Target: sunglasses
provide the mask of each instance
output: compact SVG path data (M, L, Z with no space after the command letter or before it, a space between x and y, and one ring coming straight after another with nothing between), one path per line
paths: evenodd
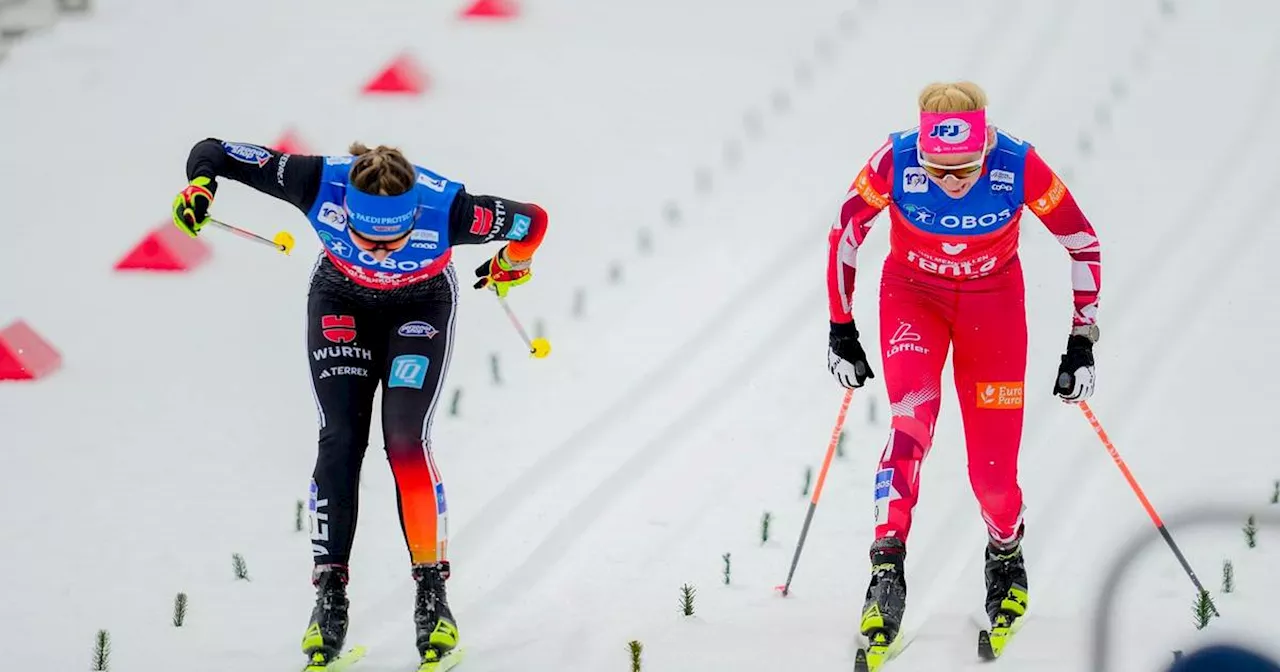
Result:
M985 138L981 156L973 162L957 165L948 165L932 163L926 160L923 153L917 147L917 162L924 171L935 178L943 178L950 174L959 179L965 179L982 171L986 160L987 143Z
M385 250L392 253L402 250L408 243L413 230L407 231L402 235L390 240L372 240L362 236L354 230L348 227L349 236L354 246L363 251L372 252L378 250Z

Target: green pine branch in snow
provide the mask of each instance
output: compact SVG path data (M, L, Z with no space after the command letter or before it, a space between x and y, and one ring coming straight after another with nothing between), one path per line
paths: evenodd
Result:
M768 542L769 538L771 518L771 513L767 511L763 514L761 525L761 543L763 544Z
M641 672L641 656L643 648L642 643L637 640L634 640L628 643L631 661L631 672Z
M304 518L305 506L303 500L300 499L296 501L295 510L295 532L301 532L304 528Z
M1203 630L1209 623L1213 616L1215 609L1208 591L1201 591L1195 605L1194 610L1195 622L1197 630Z
M723 574L723 582L725 585L729 585L731 581L731 553L725 553L722 557L724 563Z
M836 458L842 458L845 456L845 451L846 435L844 431L841 431L838 437L836 448Z
M1223 567L1223 585L1222 592L1225 594L1233 593L1235 589L1233 563L1229 560L1224 560Z
M812 467L806 466L804 474L804 483L802 492L802 496L808 496L812 482Z
M188 599L185 593L179 592L175 597L173 613L173 625L178 628L184 625L187 609Z
M250 580L247 569L247 565L242 555L238 553L234 553L232 558L233 560L233 569L234 575L237 580Z
M1273 495L1271 499L1271 504L1280 504L1280 480L1277 480L1275 483Z
M1248 547L1251 548L1255 548L1257 544L1256 537L1258 530L1256 523L1256 519L1254 515L1250 515L1247 521L1246 525L1243 529Z
M110 645L110 637L107 630L99 630L96 634L91 671L96 672L105 672L109 670Z
M690 616L694 615L694 598L697 590L689 584L685 584L681 586L680 610L682 615L686 616Z

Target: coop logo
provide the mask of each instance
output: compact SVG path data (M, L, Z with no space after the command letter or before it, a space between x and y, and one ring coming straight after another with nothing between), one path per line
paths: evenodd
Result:
M227 155L240 162L263 167L268 163L272 155L268 150L259 146L240 143L224 142L222 144Z
M343 206L333 202L325 202L321 206L317 214L317 219L324 224L339 231L344 231L347 223L347 216L345 208Z
M935 125L931 130L929 136L947 144L957 144L965 142L970 137L971 127L969 123L960 118L948 118Z
M977 391L978 407L984 409L996 409L1005 410L1022 408L1024 399L1024 383L1019 381L1011 382L981 382L977 384Z
M438 330L428 323L424 321L413 321L404 324L399 328L397 333L401 336L408 337L424 337L429 339L437 335Z

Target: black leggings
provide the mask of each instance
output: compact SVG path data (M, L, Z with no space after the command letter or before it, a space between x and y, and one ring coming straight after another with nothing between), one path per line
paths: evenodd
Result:
M356 525L360 469L369 437L373 398L382 383L382 426L386 452L396 484L401 525L413 565L447 560L447 510L443 485L431 454L430 429L451 356L458 284L451 265L442 275L449 291L408 301L374 302L313 286L308 299L307 336L312 382L319 414L319 448L311 485L310 504L312 546L315 564L348 564Z

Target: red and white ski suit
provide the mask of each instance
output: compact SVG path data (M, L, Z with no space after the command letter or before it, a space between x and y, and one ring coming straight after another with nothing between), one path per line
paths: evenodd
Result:
M880 292L880 339L884 380L891 405L892 428L875 477L877 536L907 539L918 494L921 464L930 450L941 399L941 374L949 348L953 348L955 386L962 412L970 481L992 538L1001 543L1016 538L1024 507L1016 473L1022 429L1027 340L1023 276L1017 253L1022 207L1030 209L1069 252L1074 303L1073 326L1094 324L1101 278L1100 247L1096 234L1066 187L1030 145L1000 130L980 177L967 194L953 200L926 176L916 160L916 131L896 132L870 159L853 182L829 239L828 282L830 320L840 323L850 322L858 251L879 211L889 209L890 251L884 263Z

